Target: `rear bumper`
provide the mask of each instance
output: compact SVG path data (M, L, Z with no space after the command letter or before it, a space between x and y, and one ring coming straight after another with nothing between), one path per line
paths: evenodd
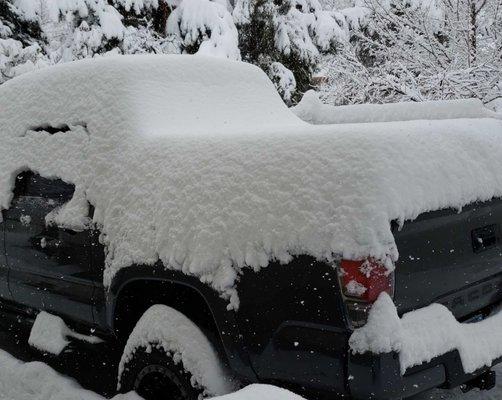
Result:
M400 373L399 353L374 354L370 353L360 354L350 354L348 362L348 384L351 395L356 399L364 399L387 400L405 398L436 387L451 388L459 386L474 379L488 370L488 367L480 369L472 373L466 374L463 369L458 351L455 350L438 357L425 364L411 368L403 375ZM502 362L502 358L494 361L492 365Z

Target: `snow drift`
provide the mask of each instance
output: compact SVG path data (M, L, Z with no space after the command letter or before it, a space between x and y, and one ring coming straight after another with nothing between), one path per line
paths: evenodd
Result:
M94 221L100 228L107 249L105 282L108 286L117 271L134 263L148 265L160 260L167 266L198 277L229 299L231 307L239 307L235 284L242 267L265 268L272 258L286 263L294 254L307 254L329 261L339 256L352 259L370 256L388 261L397 259L398 254L388 221L413 219L423 212L448 207L456 207L502 195L502 121L492 118L314 126L304 123L285 107L265 73L248 64L198 56L121 56L66 64L21 76L0 86L0 209L9 208L15 176L27 167L47 177L56 176L76 185L74 198L49 219L55 223L75 229L83 229L87 223L88 202L95 206ZM65 125L71 129L51 134L39 128Z
M304 398L288 390L271 385L265 384L251 384L236 392L221 396L212 398L211 400L305 400Z
M45 363L36 361L32 362L24 362L17 359L0 349L0 362L2 366L0 370L0 399L5 400L106 400L106 398L88 390L83 389L76 381L58 373ZM305 400L304 398L289 391L276 386L260 384L253 384L233 393L218 397L213 397L212 400ZM133 391L126 394L118 394L111 400L144 400Z
M58 373L46 364L38 361L28 362L20 361L1 349L0 352L0 362L2 366L0 369L0 398L3 400L106 400L106 398L88 390L83 389L76 381ZM116 395L110 400L144 400L134 392ZM297 400L293 398L290 400Z
M0 362L2 366L0 370L0 391L3 395L2 399L15 400L104 400L106 398L82 388L75 381L59 374L46 364L41 362L22 362L0 349ZM211 400L304 400L304 398L284 389L275 386L260 384L252 384L234 393L214 398ZM454 391L436 390L419 395L415 400L499 400L502 392L500 381L502 370L500 366L496 368L498 381L497 388L488 392L472 391L466 394L461 393L458 389ZM116 395L112 400L142 400L133 392Z

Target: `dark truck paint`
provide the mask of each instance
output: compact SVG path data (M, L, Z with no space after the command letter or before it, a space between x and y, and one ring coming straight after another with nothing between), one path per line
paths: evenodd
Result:
M502 220L502 200L498 199L489 202L473 204L466 207L460 212L456 210L440 210L421 215L415 221L406 223L401 230L393 229L400 256L396 266L396 286L394 300L399 312L402 313L434 303L442 303L450 309L457 319L462 319L499 300L502 287L502 254L500 224Z
M45 226L45 215L71 198L74 187L62 181L47 179L30 172L23 172L16 181L15 196L9 210L3 212L3 221L0 225L0 291L3 312L33 318L40 309L59 315L74 328L82 331L95 330L107 340L123 343L141 315L152 304L163 303L178 309L199 325L212 341L222 358L243 383L274 383L308 395L327 397L340 394L360 399L392 399L406 397L433 387L453 387L467 382L469 386L488 387L489 369L483 369L473 374L464 374L457 351L451 352L401 374L397 353L352 355L347 344L353 328L340 287L338 273L335 267L306 256L298 256L285 266L275 262L260 271L245 270L238 284L240 307L238 311L227 310L227 301L196 278L165 268L160 262L153 266L134 265L119 271L108 289L103 287L104 249L99 242L99 233L93 229L77 232ZM494 200L469 206L461 212L446 210L427 213L400 228L392 227L401 256L396 265L394 299L401 314L437 301L447 305L461 321L473 317L481 318L502 300L500 224L502 220L502 201Z

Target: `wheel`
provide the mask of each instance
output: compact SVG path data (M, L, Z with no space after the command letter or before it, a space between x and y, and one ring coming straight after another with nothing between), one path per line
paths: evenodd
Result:
M119 365L118 382L118 389L123 393L135 390L145 400L167 399L172 400L195 400L202 395L212 397L226 394L234 390L236 386L219 360L218 354L202 331L186 316L170 307L163 305L154 305L145 312L138 322L130 335L126 345Z
M163 399L176 400L196 400L203 391L192 386L190 373L186 372L180 362L176 364L170 355L160 348L154 348L140 347L135 351L133 356L124 366L121 378L121 391L125 393L130 391L134 391L140 396L146 400L159 400Z

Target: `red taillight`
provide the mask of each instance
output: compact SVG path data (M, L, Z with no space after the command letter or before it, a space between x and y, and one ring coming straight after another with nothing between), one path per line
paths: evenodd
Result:
M370 302L374 302L382 292L388 292L392 297L394 286L394 276L392 272L381 263L376 260L370 258L365 260L342 260L340 264L340 281L344 295L350 298L358 299L359 301Z

